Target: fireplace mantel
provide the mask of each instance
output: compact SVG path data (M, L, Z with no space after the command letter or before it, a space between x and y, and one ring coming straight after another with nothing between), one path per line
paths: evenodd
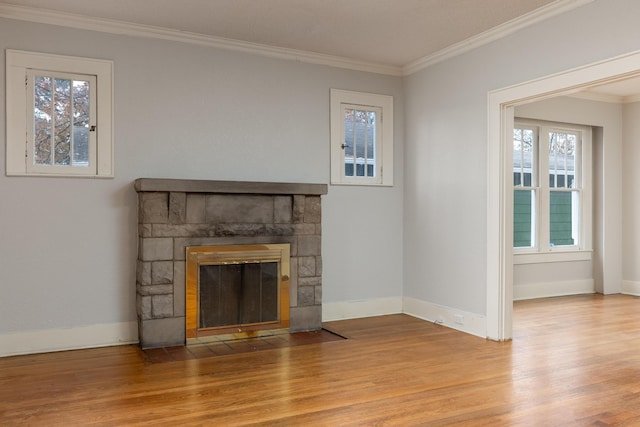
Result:
M133 185L138 194L138 256L136 282L137 306L140 345L145 348L185 344L185 254L187 246L289 244L291 248L290 309L290 331L315 330L321 328L322 274L321 239L321 196L327 194L327 184L226 181L150 178L139 178Z
M134 187L137 192L156 192L160 191L181 192L227 194L262 194L281 195L285 194L292 195L327 195L327 184L291 183L235 181L203 180L174 179L152 178L140 178L135 181Z

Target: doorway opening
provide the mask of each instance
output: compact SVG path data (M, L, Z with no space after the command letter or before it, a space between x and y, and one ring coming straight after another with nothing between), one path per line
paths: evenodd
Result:
M640 51L506 88L490 92L488 96L487 199L487 338L502 341L512 339L513 295L513 176L512 165L514 110L516 106L564 95L574 94L589 88L640 77ZM603 257L603 276L610 276L612 283L621 283L621 268L610 261L619 250L621 233L620 221L612 220L606 223L600 233L614 239L601 239L601 246L595 248Z

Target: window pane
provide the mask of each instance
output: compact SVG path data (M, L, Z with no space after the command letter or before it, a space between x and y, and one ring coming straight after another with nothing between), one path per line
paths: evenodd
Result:
M377 113L374 111L370 111L355 109L345 109L345 138L343 146L344 150L345 172L345 176L375 177L375 149L376 133Z
M575 160L577 141L577 134L557 132L549 132L549 186L552 188L576 188L570 186L575 186Z
M577 206L579 194L574 191L550 191L550 246L558 246L575 245L578 234L578 210Z
M54 144L54 165L70 165L71 139L72 118L71 107L71 81L64 79L54 79L54 105L55 109L54 124L55 133Z
M535 232L534 220L535 221L535 190L514 190L514 216L513 247L533 247L535 244L534 238Z
M535 147L534 132L532 129L514 128L513 141L513 156L514 178L514 185L519 186L532 186L532 177L534 162Z
M34 83L34 164L41 165L47 165L51 164L52 115L52 79L49 77L35 76Z
M89 167L89 131L90 109L90 101L89 82L74 80L73 83L73 166L78 166Z

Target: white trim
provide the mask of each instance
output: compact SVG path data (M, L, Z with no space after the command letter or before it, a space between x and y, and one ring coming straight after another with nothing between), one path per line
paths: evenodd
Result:
M323 302L322 307L322 322L358 318L402 313L402 301L401 297L388 297L369 300L349 301L329 303Z
M409 297L403 297L403 313L428 321L440 324L444 326L480 337L486 338L486 318L482 315L448 307Z
M582 280L577 280L553 282L549 282L520 285L514 286L514 301L521 300L571 295L588 294L595 293L594 279L584 279Z
M0 357L19 355L99 347L118 345L133 344L138 342L138 326L137 321L101 324L65 329L54 329L30 331L0 335Z
M171 41L260 55L275 58L291 60L306 63L324 65L340 68L394 76L402 76L402 68L395 66L351 59L349 58L265 45L195 33L101 18L97 18L81 15L7 4L0 4L0 17L17 20L27 21L106 33Z
M595 0L557 0L545 6L472 37L409 63L402 67L356 60L343 57L277 47L176 30L81 15L7 4L0 4L0 17L107 33L173 41L248 53L283 59L393 76L407 76L437 63L461 54L511 34L536 23L590 3Z
M6 176L64 176L110 178L114 177L114 104L113 61L7 49L6 54ZM27 104L25 78L29 69L47 70L54 72L91 75L96 76L97 106L97 145L96 154L97 160L93 171L76 171L72 174L28 171L25 159L25 149L27 125Z
M621 293L629 295L640 296L640 282L634 281L623 280L622 283L622 288Z
M583 251L568 251L564 252L558 251L553 252L519 253L514 253L513 258L513 265L526 264L535 264L542 263L561 262L584 261L590 261L592 258L592 250L585 250Z
M512 248L513 231L510 227L512 215L512 185L508 182L506 174L512 174L512 159L509 148L513 146L509 125L513 120L513 106L523 103L581 91L585 88L621 79L640 75L640 50L606 60L494 91L488 92L487 181L487 331L489 338L497 340L507 340L511 338L512 319L512 299L506 297L513 289L512 268Z
M559 0L548 4L533 11L474 36L445 48L434 53L418 59L405 65L402 69L403 75L407 76L433 65L477 48L514 33L529 26L585 5L595 0Z

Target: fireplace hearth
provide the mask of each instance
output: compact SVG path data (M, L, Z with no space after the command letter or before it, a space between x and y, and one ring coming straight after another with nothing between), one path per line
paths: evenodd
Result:
M140 347L148 348L186 344L187 334L187 248L250 245L286 245L290 248L289 261L290 274L286 275L284 283L288 286L289 330L293 332L321 329L322 270L321 245L321 195L328 193L326 184L304 184L163 179L142 178L135 181L135 188L138 193L138 234L139 240L136 285ZM264 310L268 312L271 302L263 301ZM265 277L269 276L269 266L265 266ZM282 329L282 324L274 324L274 329ZM213 267L207 274L218 274ZM234 274L234 268L223 274ZM261 320L252 323L269 324Z

